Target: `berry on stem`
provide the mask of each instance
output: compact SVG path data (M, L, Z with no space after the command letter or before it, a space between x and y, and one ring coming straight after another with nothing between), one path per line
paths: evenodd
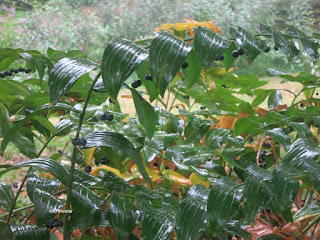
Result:
M153 165L155 167L159 166L158 165L158 162L154 162Z
M232 57L234 58L238 58L239 56L239 54L237 50L236 50L232 52Z
M274 46L274 50L277 51L280 49L276 46Z
M221 55L217 57L216 60L217 61L223 61L224 60L224 56L222 55Z
M150 81L152 81L152 76L150 75L146 75L145 78L145 80Z
M85 165L85 171L86 173L90 173L92 169L91 166L87 165L86 167Z
M183 98L188 99L191 97L187 95L183 95Z
M188 67L188 62L185 61L182 65L182 66L180 67L184 69Z
M241 49L237 50L238 54L240 55L244 55L244 53L243 49L239 48Z
M263 51L266 53L268 53L270 50L270 46L269 46Z

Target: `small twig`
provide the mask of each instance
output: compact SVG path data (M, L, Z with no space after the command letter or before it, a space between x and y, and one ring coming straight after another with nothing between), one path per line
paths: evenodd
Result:
M272 149L276 162L276 166L278 166L278 159L277 154L275 149L274 140L271 136L270 139L271 137L271 145Z
M310 222L307 227L304 228L303 231L305 233L317 222L320 220L320 215L317 216L317 217L310 221Z
M263 210L265 215L266 215L268 222L271 228L272 226L272 225L270 221L269 217L266 210L265 209Z

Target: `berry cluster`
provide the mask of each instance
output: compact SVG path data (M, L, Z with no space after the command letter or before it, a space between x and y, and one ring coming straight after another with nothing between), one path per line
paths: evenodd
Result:
M201 106L200 108L201 110L205 110L207 108L205 106Z
M106 120L111 121L114 119L113 115L108 112L105 112L104 114L100 116L101 121L102 120Z
M183 95L183 98L188 99L191 97L187 95Z
M87 143L87 141L86 140L82 138L83 139L79 139L73 138L72 140L72 144L77 147L84 147Z
M84 167L86 168L84 169L86 173L90 173L92 169L91 166L88 165Z
M215 61L223 61L224 60L224 56L223 55L219 55L221 56L217 57Z
M96 159L95 160L95 165L97 165L98 167L99 164L106 165L110 162L110 160L103 156L102 155L100 162Z
M262 168L266 168L267 164L266 162L263 162L265 159L267 152L266 150L262 150L260 153L259 166Z
M137 87L141 86L142 83L141 80L137 80L133 82L132 85L133 88L137 88Z
M28 73L32 71L32 69L28 68L30 69L21 68L21 67L17 69L11 69L8 71L0 72L0 78L5 78L7 76L12 76L15 72L15 74L19 72L23 72Z
M63 226L63 222L58 220L58 219L55 218L51 220L50 221L47 226L47 227L51 229L57 227L61 227Z
M264 142L262 146L266 148L270 148L271 146L272 145L268 142Z

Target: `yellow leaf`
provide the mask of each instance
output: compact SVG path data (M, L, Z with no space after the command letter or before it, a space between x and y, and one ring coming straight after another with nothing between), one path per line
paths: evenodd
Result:
M156 182L157 180L161 179L161 176L159 176L160 171L156 170L153 170L147 167L145 167L146 170L148 174L152 181L152 182ZM136 164L134 164L131 169L132 174L135 176L137 175L135 174L139 174L139 178L142 179L143 179L142 175L140 173Z
M194 173L193 172L190 176L191 184L193 186L197 184L200 184L208 188L210 187L210 185L209 181L205 181L201 180L199 176Z
M161 173L165 176L169 178L169 180L170 180L178 184L186 186L190 186L191 184L191 180L176 172L173 172L175 171L168 169L170 170L165 170Z
M102 169L109 171L113 173L119 177L123 179L124 179L124 178L118 169L113 168L106 165L102 165L92 170L91 173L92 175L97 176L99 175L99 171Z
M216 27L211 21L198 22L194 20L190 19L183 19L186 21L183 23L170 24L166 23L164 24L160 27L155 29L155 31L159 32L163 30L171 32L173 35L176 32L180 33L180 34L177 35L181 35L181 33L182 32L188 31L191 37L195 36L194 35L193 29L198 27L201 26L211 29L213 31L219 33L217 34L221 34L221 32L220 28Z
M91 147L93 148L86 149L85 152L85 161L86 165L91 165L91 162L96 149L96 147Z

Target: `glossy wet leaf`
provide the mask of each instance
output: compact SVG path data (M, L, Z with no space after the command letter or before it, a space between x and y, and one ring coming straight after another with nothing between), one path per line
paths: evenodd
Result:
M207 68L209 67L212 62L226 51L231 45L232 41L228 40L222 38L213 31L207 28L203 27L198 27L195 33L194 40L194 45L195 51L198 57L200 62Z
M268 101L268 106L269 108L273 108L277 106L282 104L282 95L280 90L274 90L276 91L272 91L269 96Z
M37 188L35 188L33 194L34 211L36 219L37 225L39 226L46 225L54 218L58 211L62 210L62 209L65 204L65 200L61 200L57 198L45 191L43 191Z
M32 176L28 177L27 186L27 192L29 197L32 202L33 200L33 194L36 188L40 190L44 191L50 194L51 194L55 193L60 186L60 181L56 179L50 179L42 177L35 175L30 175Z
M85 172L85 171L81 169L75 169L74 174L74 178L73 176L74 181L81 183L86 186L92 186L98 184L101 180L101 179L94 176Z
M196 54L194 50L192 49L188 55L186 59L186 61L188 64L188 68L186 69L182 69L182 71L188 82L188 87L190 88L196 83L200 76L201 68L202 70L201 65Z
M156 129L156 127L157 117L153 107L150 104L150 103L145 100L136 90L131 88L131 91L133 98L137 116L140 123L142 125L146 132L148 137L151 139Z
M40 240L46 240L50 239L49 229L48 231L47 227L38 227L34 225L20 225L16 226L11 226L11 229L15 237L15 240L25 240L29 239Z
M170 209L153 207L145 203L142 208L142 212L141 233L142 238L146 240L153 240L155 239L168 240L171 238L171 234L174 229L175 225L175 215Z
M23 167L35 167L43 169L49 172L53 175L65 185L67 185L68 181L68 175L65 169L60 164L55 161L50 159L38 158L37 159L33 159L28 161L17 164L4 171L0 172L0 176L5 173L9 171Z
M150 47L149 56L149 70L154 81L162 97L169 84L178 72L187 57L188 53L191 51L192 47L190 46L182 40L174 36L167 32L162 32L153 39Z
M49 75L49 98L51 102L55 105L59 100L73 85L80 77L89 72L97 67L97 64L91 61L86 59L76 58L63 58L55 64Z
M235 37L237 42L239 46L243 50L245 54L251 62L253 62L255 58L267 48L267 46L266 42L253 35L246 30L241 27L236 28L238 29L230 28L229 30L230 34L234 37Z
M298 192L300 185L299 181L297 178L293 177L284 170L276 168L273 172L273 176L271 184L271 189L273 194L272 199L272 204L273 208L277 213L281 214L290 207L294 200Z
M9 114L5 106L1 103L0 104L0 126L1 132L4 137L9 136L13 144L19 149L21 153L31 158L36 157L36 148L34 143L28 138L23 135L19 132L15 132L12 134L10 133L11 125L10 123L9 125ZM2 140L1 145L1 152L4 152L7 145L4 140Z
M207 134L205 140L206 145L211 148L214 149L216 149L220 147L222 143L223 143L227 140L229 133L230 135L230 131L229 129L219 128L212 128Z
M136 44L130 41L122 39L118 39L109 42L104 52L102 63L102 76L106 91L113 99L115 101L117 97L119 91L122 85L127 79L139 66L148 56L147 51Z
M130 156L137 165L139 169L140 172L146 181L152 186L152 182L143 165L138 151L129 141L129 140L122 135L118 133L110 132L93 132L89 134L84 138L88 141L87 142L86 147L94 147L105 146L115 148L120 150L124 152Z
M307 124L303 122L289 122L289 124L299 135L300 136L304 138L305 137L310 137L311 135L311 133L309 128Z
M1 235L2 239L7 240L13 240L14 238L13 232L12 234L10 227L7 224L2 221L0 221L0 237Z
M279 142L285 149L286 150L288 150L290 146L291 142L290 137L287 135L285 133L282 129L278 128L273 128L275 129L267 130L266 133L271 136L272 136L274 140Z
M317 61L319 59L319 55L318 51L319 47L319 43L310 38L304 33L295 27L293 26L289 26L288 29L288 33L294 37L300 39L301 42L309 56L311 57L313 61Z
M155 190L151 190L148 188L142 185L138 185L134 187L134 192L135 196L141 199L145 199L149 200L160 199L163 197L161 193L160 195L160 192Z
M272 197L272 193L269 186L262 180L266 180L265 174L261 175L262 174L252 168L248 168L245 172L245 179L244 196L243 194L244 200L244 211L247 219L252 225L256 216L260 211L267 207Z
M110 209L111 207L111 222L114 229L116 233L117 237L118 240L125 240L130 234L134 229L138 222L138 216L136 207L129 201L117 193L114 192L112 195Z
M101 214L99 208L104 204L104 198L82 184L77 182L73 182L72 188L71 203L73 212L72 213L72 221L74 226L82 227L87 226L91 226L95 224L96 219L99 219Z
M109 171L105 173L102 179L98 185L96 186L100 186L111 192L115 191L116 192L121 192L129 189L130 187L131 189L131 185L113 173Z
M13 193L12 188L11 186L2 182L0 182L0 207L7 211L9 211L12 205L14 197Z
M207 202L209 193L209 189L201 185L196 185L191 188L189 192L187 197L180 203L177 214L176 219L176 227L177 239L184 239L189 240L198 239L202 234L205 230L206 226L205 221L206 223Z
M226 181L226 179L222 179L216 183L211 190L208 200L208 221L211 233L216 234L230 221L231 221L236 212L239 207L241 198L242 198L242 194L236 189L234 185L229 183L230 180Z
M252 106L254 107L259 105L268 97L271 92L270 90L261 89L257 89L255 90L254 91L254 92L256 96L253 102L252 101Z
M307 204L296 213L293 218L294 220L294 222L298 222L310 217L316 216L320 215L320 206L316 204L312 203L311 204Z

